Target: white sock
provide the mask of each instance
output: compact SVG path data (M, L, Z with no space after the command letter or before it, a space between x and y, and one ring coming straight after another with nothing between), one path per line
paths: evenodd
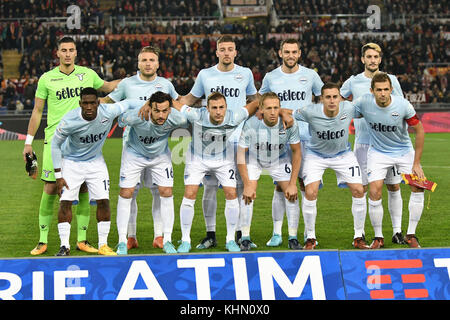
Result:
M236 227L236 231L242 231L242 230L241 219L243 219L242 214L241 207L244 203L244 202L242 198L243 194L243 190L244 186L240 184L237 184L236 188L238 204L239 204L239 216L238 221ZM251 218L250 218L248 226L250 229L251 219Z
M136 187L133 194L130 209L130 213L127 230L127 235L130 237L136 238L136 225L138 208L137 201L137 196L139 191L139 187Z
M401 231L403 203L402 198L401 192L400 190L394 191L389 191L388 189L388 208L391 218L393 230L393 234L400 233Z
M225 207L225 213L226 223L227 229L226 242L233 241L235 240L235 234L237 225L239 218L239 203L237 199L238 198L231 200L226 200Z
M169 197L160 197L161 213L161 217L163 221L163 235L164 233L163 243L166 243L167 241L171 242L172 241L171 236L173 230L174 220L174 207L173 196Z
M217 201L217 197L218 185L204 185L204 191L202 199L202 205L204 218L207 232L215 232L216 228L216 219Z
M130 199L124 198L119 195L118 198L117 210L117 214L116 221L119 239L119 243L122 242L127 242L127 232L130 213L132 198L128 198Z
M317 213L317 205L316 207L317 200L313 200L311 201L304 198L302 202L302 209L304 220L306 237L309 239L316 239L315 232L315 225Z
M107 244L107 240L109 233L110 229L111 221L101 221L97 223L98 235L98 248L100 249L102 246Z
M58 223L58 229L61 245L59 246L65 246L68 250L70 247L69 241L70 235L70 230L71 226L69 222L64 222L62 223Z
M152 213L154 229L154 238L158 237L163 235L163 222L161 208L162 208L161 204L159 191L157 187L151 187L150 190L152 194Z
M383 212L382 200L381 199L376 201L374 201L369 198L369 215L373 229L374 229L374 236L377 237L381 237L383 238L382 228Z
M242 237L249 237L250 235L250 230L251 222L253 211L253 207L254 201L247 205L246 206L245 201L241 201L240 206L240 214L239 218L242 235Z
M194 214L194 210L195 200L188 199L184 197L183 198L180 208L180 221L182 236L182 241L191 242L190 236L190 232L192 225Z
M275 189L273 196L272 203L272 209L273 229L273 233L276 234L281 235L282 233L282 227L284 216L284 214L286 210L284 193L283 192L279 192Z
M360 198L356 198L352 197L352 212L354 223L354 238L362 237L364 230L365 220L367 211L366 198L364 197Z
M424 205L424 192L411 192L411 194L409 202L409 222L408 227L407 234L415 234L416 232L416 228L421 217L423 211Z
M298 227L300 212L299 203L298 199L293 202L288 201L285 197L285 200L286 212L288 227L288 235L292 237L296 237L297 235Z

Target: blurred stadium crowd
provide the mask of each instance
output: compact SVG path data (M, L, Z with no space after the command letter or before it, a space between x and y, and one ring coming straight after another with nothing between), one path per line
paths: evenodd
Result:
M251 68L258 90L265 74L279 65L280 61L277 53L281 34L297 34L302 46L301 64L317 70L323 81L343 82L352 75L361 72L360 51L362 44L371 41L379 43L383 50L382 70L397 75L405 94L418 94L425 97L424 103L450 103L450 96L448 90L449 25L441 22L440 16L448 15L448 1L427 0L383 1L383 12L399 14L394 24L383 24L377 32L386 33L398 33L398 37L373 37L369 34L361 38L344 35L367 32L366 19L356 18L334 19L319 14L366 14L368 1L358 0L349 1L309 0L273 0L273 6L279 19L275 23L270 18L245 20L234 22L219 19L220 11L216 0L171 0L113 1L109 10L100 10L99 0L60 1L2 0L0 7L0 45L2 49L17 49L23 53L19 68L20 78L8 79L3 78L3 64L0 57L0 106L6 106L8 110L31 110L38 78L57 64L56 41L63 33L77 36L78 64L90 67L106 80L121 78L135 74L137 67L137 53L142 46L155 45L161 49L159 75L171 80L179 94L184 95L189 92L199 71L216 63L217 59L215 55L216 41L219 34L235 34L238 50L237 64ZM52 24L42 17L67 17L66 6L76 3L82 10L82 28L70 30L64 25ZM444 72L432 72L437 69L427 67L441 64L448 70ZM208 21L199 21L196 16L211 17ZM142 18L130 23L120 23L136 17ZM108 35L127 35L117 39ZM292 8L299 8L295 17Z

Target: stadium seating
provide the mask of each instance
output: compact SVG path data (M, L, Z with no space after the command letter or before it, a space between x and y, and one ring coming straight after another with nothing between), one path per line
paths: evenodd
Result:
M344 6L342 1L315 0L307 1L291 0L274 0L274 7L279 18L278 23L269 24L266 19L238 22L213 20L203 23L174 18L170 23L162 20L145 19L139 23L108 23L105 17L129 19L140 16L191 17L196 16L200 0L172 1L165 0L129 1L108 1L110 9L105 9L105 1L77 1L83 9L82 14L97 14L101 5L104 14L99 23L84 26L79 30L68 30L65 26L48 24L43 20L0 21L0 32L6 35L2 40L2 48L23 49L18 73L26 79L33 78L35 82L42 73L58 64L55 52L56 41L63 34L78 36L78 64L89 66L98 72L105 79L121 78L134 73L137 67L136 60L137 53L142 46L152 44L161 48L159 75L170 78L181 95L188 93L199 70L216 64L215 41L219 34L235 34L238 47L237 64L250 67L253 71L257 88L261 85L262 76L280 64L277 54L280 37L288 33L299 38L302 48L301 63L317 70L323 80L341 83L351 75L362 71L360 60L360 49L362 44L369 41L379 42L383 49L383 70L398 76L406 96L422 97L421 103L450 103L450 96L447 89L449 75L447 71L449 47L445 37L449 27L438 20L412 16L408 19L393 19L391 24L383 24L377 32L357 38L367 30L365 19L359 19L307 16L293 16L288 8L303 8L298 13L314 15L340 13L365 14L366 1L345 1L349 6ZM408 0L400 9L396 1L383 1L384 8L401 15L413 12L423 14L446 14L449 8L440 1L426 1ZM28 9L32 16L42 16L44 9L49 9L48 16L61 14L71 1L58 1L46 8L44 4L37 5L35 1ZM30 1L2 1L1 17L10 17L16 10L19 2L23 4ZM202 1L202 15L209 16L217 15L216 0ZM109 34L147 35L141 39L126 36L121 39L108 39ZM11 23L18 36L12 42L11 33ZM392 39L387 36L377 37L377 33L384 34L398 34ZM101 37L82 38L85 35L95 35ZM25 102L24 94L19 94L20 101ZM184 10L184 7L195 8L193 12ZM173 40L166 40L166 34L170 34Z

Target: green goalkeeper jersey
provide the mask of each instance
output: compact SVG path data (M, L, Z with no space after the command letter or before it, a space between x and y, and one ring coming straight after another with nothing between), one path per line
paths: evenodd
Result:
M66 74L60 71L59 66L43 74L39 80L35 96L47 101L47 126L45 130L46 139L52 136L58 124L64 115L69 111L75 108L79 107L80 93L83 88L90 87L97 89L103 86L104 82L97 74L94 70L86 67L75 65L74 69L70 74Z

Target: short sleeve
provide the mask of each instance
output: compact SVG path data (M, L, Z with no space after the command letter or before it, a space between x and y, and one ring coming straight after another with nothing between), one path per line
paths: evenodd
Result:
M203 80L203 70L201 70L198 74L198 75L190 92L192 95L198 98L200 98L204 95L206 95L205 91L204 93Z
M38 82L37 88L36 90L35 97L45 100L47 100L48 94L47 83L45 75L44 75L42 76L41 76Z
M314 77L313 82L312 91L315 96L319 96L321 95L321 91L323 84L324 86L323 82L317 72L314 71Z

